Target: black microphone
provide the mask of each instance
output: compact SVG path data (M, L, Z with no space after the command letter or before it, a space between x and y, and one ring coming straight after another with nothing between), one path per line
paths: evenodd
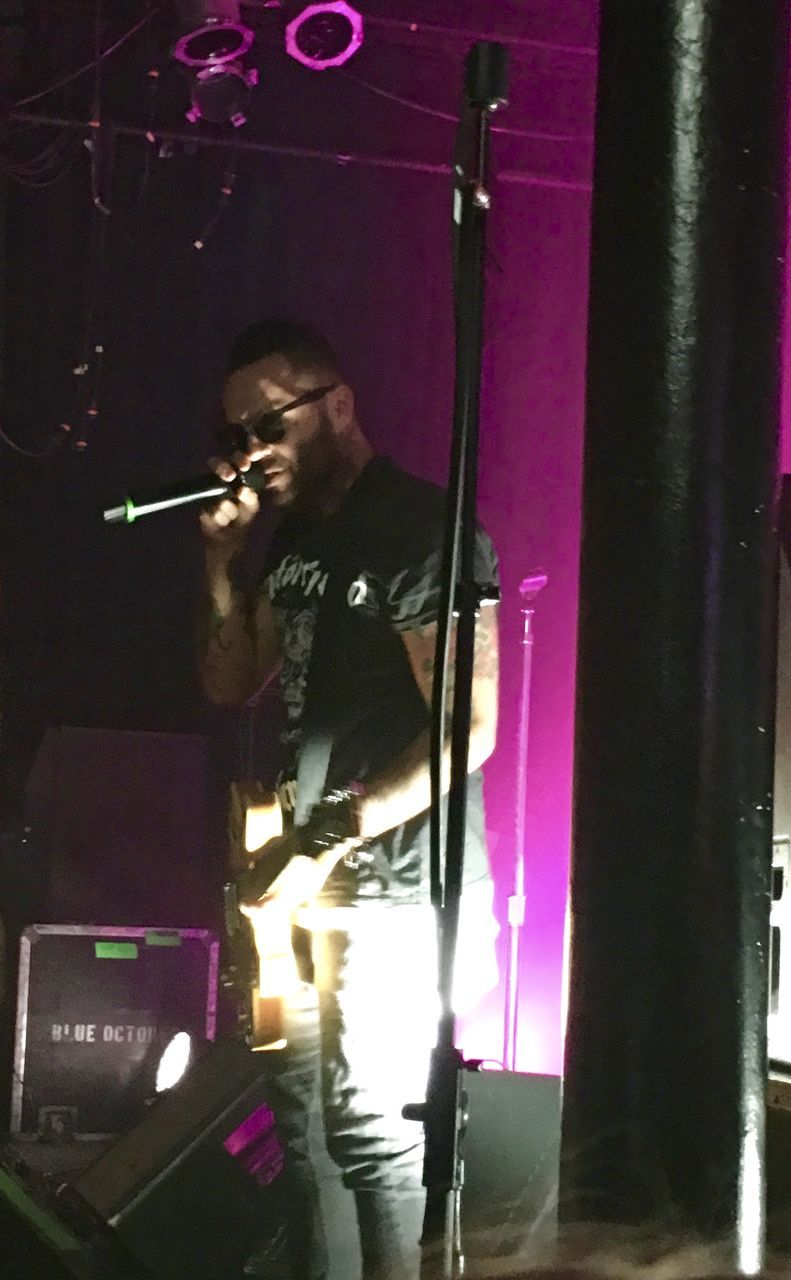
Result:
M172 483L138 495L129 495L122 502L103 511L104 522L130 524L143 516L185 505L207 501L235 495L241 487L248 486L258 493L264 491L266 478L261 466L253 463L247 472L238 474L230 483L211 473Z

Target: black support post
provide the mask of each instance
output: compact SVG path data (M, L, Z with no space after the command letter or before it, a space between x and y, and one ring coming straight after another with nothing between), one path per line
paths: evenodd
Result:
M637 1223L658 1219L724 1240L736 1269L748 1273L760 1267L763 1241L766 964L771 863L776 565L774 522L778 439L782 265L785 231L786 94L788 0L603 0L597 113L584 481L572 879L572 953L563 1126L561 1206L566 1219Z

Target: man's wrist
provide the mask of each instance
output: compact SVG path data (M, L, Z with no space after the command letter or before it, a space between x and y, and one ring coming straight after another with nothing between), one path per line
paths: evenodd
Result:
M233 557L219 555L215 556L211 555L207 552L205 578L207 594L216 612L227 616L232 610L237 590L231 572Z
M233 550L223 547L218 547L211 543L206 543L204 553L207 578L231 578L231 565L238 555L238 550Z
M364 838L362 826L363 817L362 806L364 801L365 789L363 783L353 782L342 788L337 788L327 791L318 802L312 812L309 821L301 830L301 842L304 852L311 857L327 848L342 843L361 843Z

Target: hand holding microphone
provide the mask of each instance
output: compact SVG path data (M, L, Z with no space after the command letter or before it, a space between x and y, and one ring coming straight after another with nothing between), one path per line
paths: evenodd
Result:
M209 464L217 477L226 487L226 491L216 503L200 514L200 525L205 538L212 547L233 556L240 550L246 541L248 529L260 509L259 493L267 486L265 464L271 454L270 448L248 432L244 449L235 450L230 461L220 458L212 458Z
M202 523L206 536L212 540L226 537L219 532L236 522L238 528L247 527L258 509L257 496L254 502L248 489L256 495L271 488L274 501L281 506L293 499L295 480L295 459L280 447L286 435L284 418L293 411L318 402L338 387L338 383L329 383L304 391L280 407L259 412L254 418L226 424L237 447L229 460L215 459L213 474L180 482L141 496L129 496L120 504L104 510L104 521L110 523L131 523L143 515L190 503L219 499L220 503Z
M207 539L221 545L227 540L222 531L236 523L238 529L245 528L252 521L260 506L258 495L267 487L267 463L271 456L271 448L249 431L244 433L243 446L234 451L230 459L216 458L210 460L211 472L156 488L151 491L128 495L121 503L104 509L103 518L106 523L132 523L143 516L169 510L179 506L220 500L201 515L201 525Z

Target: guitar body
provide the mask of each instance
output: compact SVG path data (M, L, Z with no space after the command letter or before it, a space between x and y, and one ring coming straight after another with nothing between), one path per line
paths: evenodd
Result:
M300 982L291 941L291 911L274 896L248 908L240 903L237 882L229 882L224 888L227 959L223 972L223 982L235 997L240 1031L251 1048L257 1051L284 1048L287 1042L284 1030L284 1003Z
M281 1049L287 1044L283 1026L284 1003L300 984L291 939L292 917L297 908L318 894L335 866L353 848L353 842L342 840L310 858L301 853L300 834L293 829L268 840L259 850L244 850L245 870L224 888L224 907L228 956L223 982L236 993L241 1031L253 1050ZM250 830L251 824L245 813L241 819L238 793L232 805L234 826L237 834ZM242 862L242 849L232 847L232 866ZM271 805L256 794L257 804Z

